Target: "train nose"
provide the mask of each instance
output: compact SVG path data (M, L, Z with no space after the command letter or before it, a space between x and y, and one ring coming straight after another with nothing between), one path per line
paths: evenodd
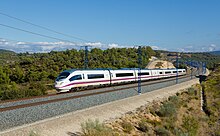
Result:
M57 88L61 87L61 85L65 82L57 82L56 80L55 84L55 88Z

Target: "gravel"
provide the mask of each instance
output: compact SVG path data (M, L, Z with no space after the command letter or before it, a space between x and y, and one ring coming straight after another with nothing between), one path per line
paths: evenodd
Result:
M0 112L0 131L1 131L17 126L22 126L20 125L31 123L48 118L63 114L74 111L87 108L90 107L117 100L133 96L138 94L137 89L138 88L130 88L132 89L127 89L119 91L112 92L95 95L84 97L73 99L51 103L35 106L29 107L13 110L2 112ZM84 94L88 91L84 91L82 92L73 93L69 94L65 94L53 96L46 98L39 98L31 100L25 100L20 102L4 103L0 107L14 106L16 105L39 101L59 98L61 97L72 96L82 94ZM172 80L174 81L163 82L155 84L144 86L142 86L142 93L144 93L155 90L161 88L176 84L176 80ZM100 89L93 90L96 92L99 91L105 91L110 89L108 88L102 88ZM184 79L179 79L179 83L190 80L190 78L182 78ZM121 87L116 86L112 88L116 89Z
M117 89L123 88L125 85L121 85L123 86L116 86L105 88L103 88L92 90L83 91L79 92L69 93L65 93L57 95L50 96L46 97L36 98L24 100L22 100L11 102L0 103L0 108L4 108L14 106L26 104L39 102L44 101L46 101L60 98L64 98L74 96L83 95L88 93L92 91L92 92L96 93L94 92L104 92L108 90ZM134 84L129 84L131 85L126 85L127 86L131 86Z

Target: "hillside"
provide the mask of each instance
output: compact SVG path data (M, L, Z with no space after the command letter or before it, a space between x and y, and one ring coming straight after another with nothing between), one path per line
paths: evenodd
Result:
M179 59L179 63L189 61L187 62L192 61L196 61L206 63L206 67L209 69L213 69L217 66L215 65L220 63L220 55L215 55L219 53L219 51L217 51L212 53L207 52L203 52L197 53L198 52L192 53L193 52L189 53L179 52L178 55ZM158 58L161 58L163 60L167 60L172 61L175 65L176 56L177 52L161 51L155 51ZM183 64L181 67L185 67Z
M206 81L202 84L204 92L205 99L205 103L204 108L205 112L209 115L209 123L210 131L212 135L220 135L220 129L219 131L220 125L220 121L219 123L220 117L220 66L216 68L215 69L208 77Z
M15 63L13 62L18 61L18 57L16 53L12 51L0 49L0 65L8 64L11 63Z
M59 51L60 52L52 51L49 53L36 53L32 54L26 53L21 53L17 54L10 51L0 50L5 53L0 53L0 97L2 100L9 99L13 99L32 96L38 95L42 95L47 94L47 90L53 89L53 84L55 79L61 71L68 69L83 69L84 67L85 54L84 50L79 50L71 49L73 50ZM104 50L94 48L88 51L88 67L92 69L99 68L110 68L114 69L127 68L133 68L138 67L138 50L135 48L115 48ZM189 58L201 61L206 61L208 68L213 68L215 64L219 62L220 58L216 56L209 54L190 54L190 56L186 54L180 54L181 60L188 60ZM160 56L160 54L156 53L149 47L142 47L142 69L148 64L150 56ZM168 52L169 57L175 57L175 53ZM158 67L163 64L157 63Z
M36 53L32 54L26 53L14 54L2 53L0 56L0 63L3 65L0 65L0 97L2 100L9 99L13 99L32 96L39 95L43 95L47 93L46 91L53 89L54 81L61 71L68 69L83 69L84 67L85 54L84 50L77 50L73 49L69 50L57 52L53 51L49 53ZM90 69L101 68L110 68L114 69L125 68L133 68L138 67L138 62L137 64L138 56L138 50L135 48L115 48L104 50L94 48L88 51L88 66ZM150 47L142 47L142 67L147 65L149 61L149 57L156 54Z
M82 135L87 136L104 135L109 136L113 135L140 136L150 135L151 136L205 136L210 134L207 119L207 115L201 111L200 102L200 86L196 85L182 92L168 98L168 100L162 101L154 101L151 105L145 106L138 108L134 111L130 112L119 117L106 122L106 123L93 122L90 120L83 124L82 125Z
M210 54L216 55L220 55L220 51L214 51L210 52Z
M175 68L173 64L172 63L168 61L158 60L154 60L150 62L149 63L146 67L146 68L151 69L159 68L160 69L170 69Z
M15 52L7 50L1 49L0 48L0 53L6 53L13 54L17 54Z

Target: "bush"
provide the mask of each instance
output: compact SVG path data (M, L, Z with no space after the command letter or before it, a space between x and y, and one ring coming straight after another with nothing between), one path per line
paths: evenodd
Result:
M158 127L155 129L156 135L163 136L169 136L170 135L169 131L168 131L163 127Z
M121 125L124 130L124 132L129 133L134 129L134 128L131 123L127 122L122 122L122 124Z
M105 126L104 125L104 124L99 122L98 120L92 121L93 120L90 120L86 121L87 122L81 124L82 132L82 136L112 136L113 134L112 130L108 128Z
M10 84L1 84L0 87L0 99L2 100L15 99L27 97L34 96L45 95L46 93L47 87L41 83L36 83L34 82L29 85L23 86L22 87L16 84L15 82L11 82Z
M177 119L177 116L170 116L172 117L168 117L163 120L163 125L166 129L171 131L175 129L176 125L176 123L175 123Z
M138 123L138 127L140 127L138 129L143 132L147 132L149 130L149 126L147 122L146 121L142 119L141 122Z
M185 133L181 130L183 129L178 128L174 128L174 131L173 132L175 136L189 136L188 133Z
M39 134L35 131L31 131L29 134L29 136L39 136Z
M175 94L178 96L181 94L178 92Z
M180 107L181 106L181 102L178 96L171 96L167 99L174 104L175 104L176 107Z
M175 105L171 102L166 102L162 105L161 105L160 109L157 113L158 116L163 117L167 117L172 116L176 113L176 109Z
M183 116L183 120L182 120L183 122L182 126L186 131L187 133L188 131L188 134L193 136L196 135L197 131L199 126L198 121L196 118L189 116Z
M12 84L8 85L10 84L6 85L0 85L1 95L0 93L1 97L1 100L14 99L23 97L23 92L19 90L16 84L17 83L12 82Z
M188 94L191 95L191 96L196 94L196 90L192 87L191 86L188 90Z

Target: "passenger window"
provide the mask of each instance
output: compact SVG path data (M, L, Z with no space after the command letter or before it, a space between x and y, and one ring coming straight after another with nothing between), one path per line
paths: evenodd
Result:
M88 74L88 79L93 79L104 78L104 74Z
M69 81L80 80L82 79L82 76L80 75L76 75L72 77L69 79Z

